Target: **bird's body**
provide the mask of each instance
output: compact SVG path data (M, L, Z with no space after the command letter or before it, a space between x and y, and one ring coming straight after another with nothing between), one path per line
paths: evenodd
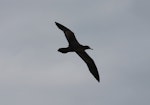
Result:
M59 29L61 29L64 33L66 37L67 41L68 39L69 46L66 48L59 48L58 51L62 53L73 52L75 52L84 60L88 67L90 71L97 80L100 81L98 71L96 66L93 60L85 51L87 49L92 49L88 46L84 46L79 43L76 38L74 34L71 30L64 26L56 22L55 22Z

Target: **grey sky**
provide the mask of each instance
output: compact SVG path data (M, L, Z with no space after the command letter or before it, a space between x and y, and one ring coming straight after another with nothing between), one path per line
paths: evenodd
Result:
M86 0L86 2L82 0L41 0L0 0L0 104L3 105L149 105L150 103L149 99L150 95L150 43L150 12L149 14L150 6L149 7L150 1L148 0ZM64 55L56 51L58 48L67 46L68 43L63 34L54 24L55 21L59 22L72 30L81 44L89 46L95 50L87 50L88 54L93 58L98 68L100 75L101 81L99 84L90 73L85 63L74 53L69 53Z

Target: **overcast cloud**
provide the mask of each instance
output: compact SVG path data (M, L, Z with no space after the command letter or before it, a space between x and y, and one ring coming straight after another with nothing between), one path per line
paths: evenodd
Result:
M150 98L150 20L150 1L148 0L79 0L0 0L0 105L149 105L150 103L149 96ZM95 50L87 50L87 52L94 60L98 68L100 75L101 81L99 84L90 73L85 63L74 53L62 54L56 51L58 48L67 46L67 41L64 36L63 32L58 29L55 24L56 21L70 28L75 33L77 38L81 44L89 46Z

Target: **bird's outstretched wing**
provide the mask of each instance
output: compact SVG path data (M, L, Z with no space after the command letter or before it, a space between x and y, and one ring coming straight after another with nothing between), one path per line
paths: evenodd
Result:
M69 43L69 44L78 43L78 42L74 34L71 30L64 26L59 23L55 22L55 23L59 29L60 29L64 32L67 39Z
M95 77L98 82L100 81L99 74L96 66L92 58L84 51L79 51L81 52L75 52L84 60L88 67L93 76Z

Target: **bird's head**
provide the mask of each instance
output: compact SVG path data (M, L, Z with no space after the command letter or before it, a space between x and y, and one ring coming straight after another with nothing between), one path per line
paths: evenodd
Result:
M85 51L87 49L89 49L94 50L88 46L84 46Z

